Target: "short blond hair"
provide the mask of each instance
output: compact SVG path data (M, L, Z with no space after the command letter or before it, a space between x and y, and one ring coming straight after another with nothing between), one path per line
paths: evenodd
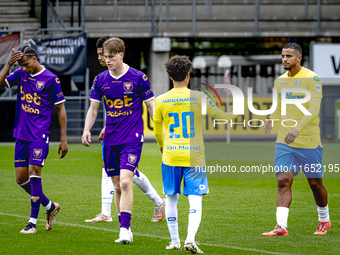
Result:
M125 53L125 44L123 40L119 38L115 37L114 37L105 41L103 45L103 49L104 51L108 51L113 54L121 53Z

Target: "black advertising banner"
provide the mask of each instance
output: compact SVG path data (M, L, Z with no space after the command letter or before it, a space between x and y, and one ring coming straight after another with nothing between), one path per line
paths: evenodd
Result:
M85 32L79 35L61 38L45 39L38 39L30 42L32 48L36 50L40 59L40 64L44 65L50 71L57 75L67 75L84 74L87 66L87 37Z

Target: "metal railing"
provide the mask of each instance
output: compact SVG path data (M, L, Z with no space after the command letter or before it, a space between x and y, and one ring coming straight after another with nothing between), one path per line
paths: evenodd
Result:
M187 29L191 36L197 36L199 30L206 29L212 29L216 28L223 29L230 29L230 25L218 25L220 26L212 25L200 25L197 10L198 5L205 5L208 14L211 18L211 21L225 21L225 17L215 17L213 11L214 4L215 5L221 4L222 1L217 1L207 0L203 1L195 0L190 1L192 8L190 23L190 25L176 25L169 24L178 17L171 15L170 10L171 6L174 5L170 0L162 1L164 0L145 0L145 12L144 17L148 17L150 20L150 24L146 26L139 26L138 29L142 29L149 30L151 37L159 35L159 31L163 26L163 22L165 22L167 28L174 29L178 28ZM250 5L254 4L254 16L249 18L249 21L253 21L253 25L249 25L239 26L241 25L231 26L235 29L241 28L248 29L252 32L254 36L260 36L261 30L265 29L282 28L283 26L272 24L260 25L263 20L260 13L261 5L267 4L274 5L284 4L288 1L276 1L250 0L245 2ZM316 36L322 35L322 21L321 14L322 0L316 0L312 1L308 0L296 0L290 4L303 5L305 14L303 18L307 18L309 14L309 9L311 5L316 6L317 12L317 16L314 25L309 24L304 27L309 28L314 27ZM133 29L133 26L105 27L93 27L90 29L99 30L120 30ZM113 4L113 17L116 18L119 23L119 14L118 7L124 5L123 3L119 4L118 0L115 0ZM292 19L287 18L288 22L296 20L294 16ZM165 7L165 17L163 17L163 7ZM244 3L244 1L237 4L240 5ZM181 5L185 5L185 3L181 3Z
M48 23L47 28L56 28L60 27L65 29L67 27L66 26L59 14L59 0L56 0L55 8L53 5L50 0L47 0L47 19ZM83 0L78 0L78 10L79 8L78 15L78 21L79 27L81 27L84 31L85 29L85 1ZM73 26L73 19L74 21L73 13L73 9L74 1L70 0L71 4L71 26Z

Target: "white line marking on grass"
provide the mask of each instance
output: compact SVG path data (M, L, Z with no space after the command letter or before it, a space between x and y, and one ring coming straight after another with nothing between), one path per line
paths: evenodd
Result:
M253 248L240 247L236 246L226 245L221 244L203 243L199 243L202 245L216 247L220 247L229 249L242 250L253 252L258 252L267 254L286 255L293 255L295 254L291 254L275 252ZM119 233L119 231L114 229L102 228L89 225L83 225L64 222L57 221L58 226L59 225L77 227L104 231L116 233ZM133 232L133 235L146 237L157 238L161 239L168 240L171 238L169 237L152 235L141 233ZM23 218L27 219L30 217L26 216L19 215L4 213L0 212L0 215L4 215L9 216ZM44 221L46 220L40 219L37 220L40 221Z

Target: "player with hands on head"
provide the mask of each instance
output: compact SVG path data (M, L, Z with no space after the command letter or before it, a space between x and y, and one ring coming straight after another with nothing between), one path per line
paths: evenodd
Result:
M58 203L52 203L50 199L45 196L42 188L41 173L49 151L49 143L51 119L53 105L57 107L61 138L58 151L61 160L68 152L66 132L66 122L67 118L64 104L65 100L58 77L40 64L38 56L34 49L28 46L24 46L17 51L13 49L9 60L7 64L0 73L0 89L5 87L8 89L12 86L18 85L18 89L14 130L14 138L16 138L15 149L15 163L16 181L27 193L31 195L31 215L28 224L20 233L27 234L33 234L37 232L36 226L41 203L47 211L47 217L46 230L51 230L55 223L56 214L60 211L61 207ZM21 68L8 75L7 74L11 67L17 61Z

